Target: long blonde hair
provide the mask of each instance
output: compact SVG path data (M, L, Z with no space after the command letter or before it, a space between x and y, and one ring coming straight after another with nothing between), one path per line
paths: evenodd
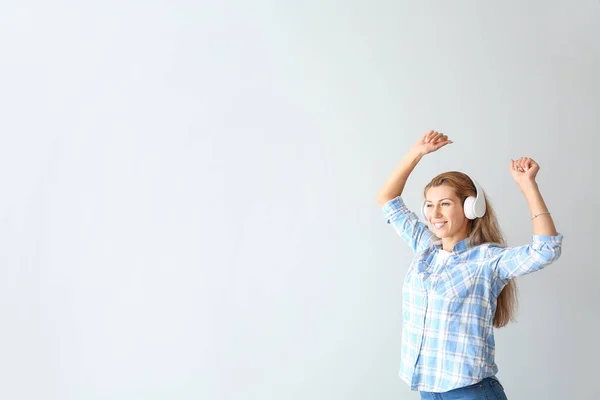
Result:
M469 226L469 242L470 246L475 246L486 243L495 243L505 247L506 242L499 226L496 215L488 199L484 194L486 205L486 212L484 216L468 222ZM440 174L433 178L429 184L424 188L424 197L429 188L446 185L454 189L455 193L464 205L465 199L470 196L476 197L477 191L472 181L466 174L456 171L451 171ZM497 305L495 314L493 320L494 327L499 328L507 325L514 318L518 301L517 292L517 286L515 280L511 279L501 292L497 300Z

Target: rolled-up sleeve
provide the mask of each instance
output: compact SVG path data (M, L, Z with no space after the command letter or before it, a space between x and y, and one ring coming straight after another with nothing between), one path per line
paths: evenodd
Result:
M418 216L406 207L402 198L399 196L385 203L382 210L388 224L392 225L395 230L399 235L411 248L415 253L419 253L431 245L432 241L435 237L426 224L420 222Z
M556 236L552 236L532 235L532 243L526 245L509 248L494 247L490 247L491 264L500 279L508 280L540 270L554 262L560 257L563 237L559 232Z

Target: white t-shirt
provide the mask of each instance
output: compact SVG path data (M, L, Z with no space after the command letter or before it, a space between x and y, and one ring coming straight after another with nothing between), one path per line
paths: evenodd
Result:
M450 256L453 253L442 249L441 248L438 252L438 256L437 256L435 265L433 267L432 271L434 271L434 273L439 274L440 271L442 267L442 264L445 264L447 260Z

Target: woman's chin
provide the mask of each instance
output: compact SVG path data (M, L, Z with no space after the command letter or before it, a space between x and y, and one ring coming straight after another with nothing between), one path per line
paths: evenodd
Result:
M434 229L434 234L435 232L436 236L440 238L448 236L446 230L442 228L443 229Z

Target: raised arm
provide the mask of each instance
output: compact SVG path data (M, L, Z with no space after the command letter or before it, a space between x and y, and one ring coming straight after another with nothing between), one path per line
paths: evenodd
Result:
M535 178L540 168L538 164L533 159L524 157L517 160L511 160L511 174L525 197L529 207L532 217L532 229L534 235L552 236L556 236L557 232L552 218L541 194Z
M429 131L418 140L384 184L377 196L377 200L386 218L386 222L391 225L405 242L417 253L421 251L429 245L434 236L427 226L419 220L418 216L406 207L401 197L399 197L402 193L408 177L423 156L453 142L448 140L446 135L433 131Z
M557 232L555 225L541 194L535 178L539 170L539 165L530 158L521 158L517 160L511 160L511 174L525 197L532 215L532 243L527 245L507 249L495 247L490 248L490 255L499 277L507 280L537 271L552 263L560 257L562 245L562 235Z
M384 183L377 195L377 201L380 207L382 207L391 200L402 194L407 180L409 176L423 156L439 149L444 146L453 142L449 140L447 136L436 131L431 130L420 138L405 156L396 168Z

